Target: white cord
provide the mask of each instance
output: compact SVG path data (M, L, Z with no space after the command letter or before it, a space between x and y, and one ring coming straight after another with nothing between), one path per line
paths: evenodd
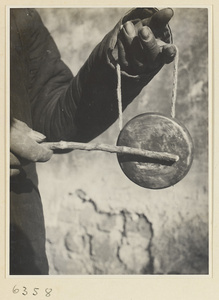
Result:
M174 61L173 79L173 81L172 95L171 112L171 117L174 118L175 118L175 112L176 102L177 92L178 76L178 70L179 56L178 49L175 45L176 49L176 53Z
M118 104L119 120L119 130L121 131L123 126L122 113L122 101L121 84L121 69L119 64L117 63L116 67L117 77L117 96Z

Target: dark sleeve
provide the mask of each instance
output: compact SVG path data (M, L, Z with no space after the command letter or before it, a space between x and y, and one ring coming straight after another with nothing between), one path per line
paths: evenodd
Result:
M76 76L74 77L69 69L62 61L58 50L50 34L43 24L39 16L35 10L29 9L28 12L31 25L24 39L28 53L30 78L29 86L31 106L31 110L34 129L45 134L48 141L70 140L86 142L94 138L107 129L118 117L118 108L116 91L117 83L117 79L114 61L111 54L116 45L117 37L122 21L121 19L113 30L106 35L102 41L98 44ZM123 110L139 94L142 89L153 77L158 70L153 73L145 75L133 76L122 72L122 92ZM153 13L153 9L145 11L147 16Z

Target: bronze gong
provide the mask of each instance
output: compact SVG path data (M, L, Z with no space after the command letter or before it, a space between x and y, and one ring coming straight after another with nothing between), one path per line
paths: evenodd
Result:
M161 114L155 113L144 113L133 118L126 124L120 133L117 142L117 146L125 146L159 152L165 152L175 154L180 158L177 161L173 162L148 158L126 154L117 154L118 160L122 170L129 179L141 187L153 189L162 189L174 185L182 179L188 172L191 166L193 158L193 144L192 139L187 129L180 122L175 119L167 117Z

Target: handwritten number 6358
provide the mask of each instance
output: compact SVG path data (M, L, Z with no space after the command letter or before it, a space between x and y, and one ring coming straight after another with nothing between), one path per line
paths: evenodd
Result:
M28 287L23 286L21 291L16 285L12 288L14 289L12 290L14 294L18 294L19 292L24 296L29 295L27 294L31 294L30 293L27 288ZM45 297L50 297L51 295L52 290L51 288L47 288L43 291L45 292ZM39 290L41 289L38 288L33 288L32 296L33 294L33 296L37 296L39 294Z

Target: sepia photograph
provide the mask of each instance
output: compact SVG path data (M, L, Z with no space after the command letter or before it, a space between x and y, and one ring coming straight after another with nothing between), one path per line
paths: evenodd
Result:
M10 133L10 190L8 230L8 275L49 275L54 276L75 275L210 275L210 247L209 238L211 198L211 114L212 100L209 96L210 38L209 26L211 15L208 7L30 7L8 7L9 67L10 108L8 114Z

